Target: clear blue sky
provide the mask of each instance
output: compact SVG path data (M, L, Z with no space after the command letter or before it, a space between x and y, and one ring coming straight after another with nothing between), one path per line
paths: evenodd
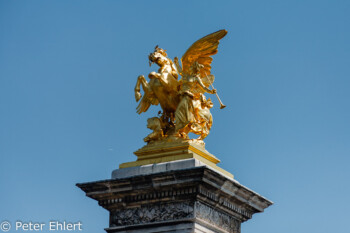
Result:
M222 160L219 166L233 173L239 182L275 202L273 206L242 225L242 233L287 233L304 232L327 233L349 233L350 153L350 29L350 1L327 0L263 1L133 1L10 1L0 0L0 220L46 222L50 220L82 221L85 233L102 232L108 225L108 213L76 187L75 183L107 179L120 163L134 161L133 152L144 145L142 138L150 132L146 127L146 119L156 114L160 107L153 107L147 114L137 115L133 90L138 74L146 75L157 66L148 67L147 56L157 44L167 50L170 57L181 56L193 42L203 36L220 29L226 29L229 33L222 41L212 64L212 72L216 77L214 85L227 108L220 111L217 100L213 99L215 105L213 109L214 125L206 141L207 149Z

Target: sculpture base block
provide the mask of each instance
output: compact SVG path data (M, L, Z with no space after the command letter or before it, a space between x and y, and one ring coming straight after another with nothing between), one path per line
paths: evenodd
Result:
M134 167L130 167L119 169L114 170L112 173L112 179L118 179L125 178L133 176L146 175L163 172L178 170L188 169L196 167L206 167L217 172L223 176L229 179L233 180L233 178L231 174L227 172L222 172L220 171L216 168L211 167L199 160L192 158L189 159L179 160L168 162L163 163L151 164L140 166ZM226 174L228 173L229 175Z
M133 153L138 157L137 161L120 164L119 168L135 167L144 165L162 163L166 162L182 160L187 159L196 159L220 172L233 179L235 176L216 165L221 161L211 154L205 149L205 145L203 141L193 140L186 140L175 138L171 138L165 140L149 144Z
M104 229L109 233L120 232L136 233L157 232L192 232L239 233L241 223L251 218L253 214L260 212L272 204L272 202L240 184L235 180L195 159L184 160L145 166L125 168L113 171L111 179L93 182L77 184L89 197L98 201L99 205L108 210L110 214L109 228Z

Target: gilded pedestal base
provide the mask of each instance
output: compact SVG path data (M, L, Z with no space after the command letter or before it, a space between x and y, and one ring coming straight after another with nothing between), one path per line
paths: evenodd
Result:
M220 160L206 150L203 142L194 140L181 140L165 141L166 140L158 142L151 144L149 144L133 153L137 156L137 161L120 164L119 168L124 168L140 166L144 165L161 163L181 160L194 158L204 163L214 169L220 172L233 179L234 177L232 174L217 166Z

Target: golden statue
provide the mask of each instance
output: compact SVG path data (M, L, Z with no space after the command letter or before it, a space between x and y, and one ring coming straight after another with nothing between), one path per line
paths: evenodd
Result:
M206 93L218 95L213 87L214 77L211 73L211 69L212 55L216 54L218 50L219 41L227 34L227 30L220 30L204 37L195 42L186 52L181 58L182 68L176 56L174 62L168 57L166 51L156 46L154 52L149 55L150 66L154 62L160 67L158 72L151 72L148 76L150 80L148 83L143 75L138 77L135 89L135 97L137 102L141 99L137 109L137 113L146 112L151 105L156 105L160 104L162 111L160 116L148 119L148 128L155 130L143 140L148 143L162 140L168 138L189 139L188 134L193 133L200 136L196 139L201 141L208 135L212 124L212 116L209 109L213 107L211 99L207 99L204 94ZM141 85L144 92L144 96L141 95L140 90ZM217 95L222 109L225 107ZM183 77L178 81L178 75ZM208 88L212 85L212 89Z

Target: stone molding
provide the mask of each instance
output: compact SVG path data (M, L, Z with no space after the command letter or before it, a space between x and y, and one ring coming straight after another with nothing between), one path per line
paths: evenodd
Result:
M132 195L125 196L121 198L113 198L99 201L99 205L100 205L106 208L114 204L123 203L136 203L140 202L160 200L164 198L170 199L169 198L173 199L176 197L186 196L187 197L192 194L196 194L197 192L197 188L195 187L187 187L189 188L177 189L169 189L160 191L148 192L140 194Z

